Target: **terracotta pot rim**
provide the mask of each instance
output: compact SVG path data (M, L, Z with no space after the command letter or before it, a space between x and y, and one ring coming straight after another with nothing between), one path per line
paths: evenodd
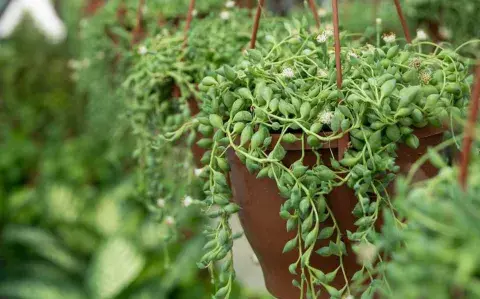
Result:
M422 139L437 135L443 134L447 129L444 127L437 127L430 126L422 128L416 129L412 132L420 139ZM281 143L285 150L290 151L297 151L302 150L302 146L301 141L297 141L293 143L289 143L283 142ZM328 142L322 144L321 148L326 149L335 149L339 148L338 139ZM272 140L271 144L268 149L272 149L277 143L279 139L281 134L271 134ZM332 132L322 132L318 135L323 136L328 136L334 133ZM305 140L304 149L306 150L310 150L312 149ZM293 134L298 137L302 135L301 133Z

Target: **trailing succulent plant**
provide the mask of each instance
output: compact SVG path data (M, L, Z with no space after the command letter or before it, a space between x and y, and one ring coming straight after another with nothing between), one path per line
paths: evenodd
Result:
M440 168L439 176L411 187L406 180L398 180L398 193L394 202L398 212L397 216L404 224L400 230L389 213L385 213L385 220L380 246L391 252L391 260L387 263L386 272L389 284L394 295L390 298L440 298L480 298L480 262L478 258L478 248L480 244L480 230L479 223L480 215L479 180L480 162L477 149L475 155L469 165L469 178L466 190L463 190L458 181L459 168L455 167L447 167L435 151L430 153L432 163Z
M185 48L183 32L171 32L163 30L155 36L147 39L138 46L129 75L124 84L127 100L127 116L130 121L137 143L135 154L139 162L139 176L140 189L145 201L158 213L163 215L181 203L175 190L164 190L162 181L173 175L175 180L192 186L188 198L200 198L203 193L194 174L200 175L201 169L195 170L190 149L196 138L196 132L189 122L195 112L189 109L196 107L199 96L197 86L205 76L212 74L225 63L235 63L242 50L247 47L250 37L250 30L251 19L246 10L231 8L220 13L213 14L203 19L195 20L192 25ZM188 131L187 137L173 144L165 141L164 133L173 131L182 126L182 133ZM180 133L167 136L171 139L179 138Z
M69 62L69 66L72 71L71 78L75 81L78 92L84 94L91 99L87 107L90 112L91 118L90 123L93 128L106 127L117 130L118 125L117 116L122 109L122 102L118 101L119 95L117 91L119 85L124 78L128 65L131 36L127 29L122 26L119 21L118 11L124 2L117 0L108 2L93 15L82 19L79 24L78 37L79 44L78 49L74 49L76 57ZM125 19L131 19L135 10L127 10L129 18Z
M462 114L469 97L468 70L461 58L452 50L443 50L430 54L419 53L411 44L401 48L390 34L384 37L385 44L381 47L363 46L344 40L341 55L344 80L341 89L337 89L332 30L312 34L302 28L308 28L304 21L287 26L290 34L259 50L248 50L241 61L232 67L227 65L203 79L199 87L202 92L202 112L190 123L198 123L198 131L204 136L198 143L207 150L202 160L207 165L202 175L206 180L204 205L207 215L218 220L206 233L209 240L205 247L206 253L199 264L215 272L215 264L220 263L216 297L228 297L234 276L231 250L234 238L228 223L229 217L241 208L230 201L232 193L226 179L230 167L225 155L232 150L252 173L256 173L258 178L268 177L276 182L280 193L285 199L279 215L287 221L287 230L297 232L296 236L285 245L284 251L298 250L298 260L288 268L292 274L300 273L293 283L311 298L326 290L334 299L363 292L365 298L371 298L377 289L383 287L381 276L373 261L365 262L362 269L354 275L352 283L346 276L342 261L346 251L344 231L340 229L327 197L335 187L346 185L353 190L359 201L352 212L357 218L357 231L347 233L347 238L357 246L371 246L374 241L376 223L382 209L393 210L387 188L399 170L396 149L401 143L416 149L420 141L415 135L415 129L430 126L440 126L454 115ZM329 165L325 165L318 152L322 145L341 139L346 133L351 139L345 156L339 161L332 152ZM282 162L287 152L284 145L296 142L302 144L302 153L311 150L319 156L315 165L307 165L302 158L291 165ZM315 254L325 256L338 255L339 266L333 273L324 273L310 265L310 257ZM329 284L338 275L345 277L345 287L337 289ZM317 239L330 239L330 245L316 250ZM380 265L381 255L374 252L374 258ZM333 223L330 228L323 225L327 219ZM368 279L373 282L364 290L365 283ZM379 275L379 279L373 279L371 275Z

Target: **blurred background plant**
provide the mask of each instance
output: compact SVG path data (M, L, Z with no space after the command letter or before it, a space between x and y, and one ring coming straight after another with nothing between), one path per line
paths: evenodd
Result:
M442 167L438 176L428 181L415 186L409 186L405 180L398 182L397 187L398 193L395 203L402 223L398 223L386 212L385 224L381 241L382 247L393 254L386 268L387 278L395 298L413 299L418 298L480 298L480 260L477 253L480 245L480 199L478 195L480 191L480 161L477 146L474 155L469 167L469 178L465 192L458 182L459 171L458 167L447 167L436 152L431 151L430 158L435 165Z
M131 170L133 143L131 137L124 129L123 120L118 118L120 101L115 100L115 85L121 81L101 59L94 60L104 46L93 43L91 52L78 51L78 46L86 44L74 34L80 25L82 1L73 1L62 7L61 14L71 33L67 41L58 45L49 45L30 21L25 22L10 39L0 41L0 164L0 297L45 299L72 298L210 298L211 291L209 274L199 270L194 263L201 257L202 238L197 231L202 230L202 220L196 217L196 207L184 208L172 223L159 222L146 206L135 198L135 185ZM92 71L89 83L91 88L83 88L71 62L85 61L84 57L91 57L90 64L100 68ZM180 232L174 241L167 244L164 239L173 226ZM250 298L249 292L236 285L234 298ZM165 181L166 188L182 192L173 178ZM105 45L106 52L112 45ZM101 43L92 36L93 41Z
M476 0L458 0L454 1L446 0L404 0L406 14L417 27L424 27L430 34L433 40L438 42L443 41L447 41L457 45L480 36L480 26L477 20L478 11L480 10L480 1ZM478 49L478 42L465 49L473 52Z

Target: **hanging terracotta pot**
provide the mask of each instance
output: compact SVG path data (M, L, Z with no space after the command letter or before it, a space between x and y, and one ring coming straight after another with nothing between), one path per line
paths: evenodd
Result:
M295 232L286 232L286 221L279 216L280 207L285 200L280 196L276 182L268 178L257 179L255 174L251 174L231 149L227 155L231 166L230 178L234 201L241 206L239 215L245 234L256 254L262 268L267 288L271 294L280 299L295 299L300 297L300 290L292 285L292 280L298 278L290 273L288 269L290 264L294 263L299 255L294 250L283 255L282 251L286 242L295 237ZM357 219L352 214L354 207L358 201L352 189L344 185L333 190L327 197L330 206L344 235L348 235L345 230L356 231L354 223ZM420 148L412 149L404 145L400 145L397 152L399 156L396 162L400 167L402 173L408 172L414 162L427 152L428 147L439 144L443 137L443 129L426 128L415 131L420 141ZM338 256L325 257L315 254L311 258L310 264L326 273L333 271L338 267ZM349 279L361 268L357 263L355 255L352 251L350 241L345 237L344 241L347 247L348 256L344 256L343 262ZM283 161L284 165L289 166L302 156L302 144L298 142L293 144L281 144L288 151ZM336 153L338 148L338 142L333 142L319 151L325 165L329 166L332 152ZM418 181L433 177L438 169L427 163L418 171L415 179ZM307 150L304 157L304 165L314 166L317 158L313 151ZM335 287L342 288L345 282L340 272L333 283ZM316 244L320 247L327 246L330 240L322 240ZM278 140L279 135L272 135L273 139L271 144L275 145ZM331 298L325 291L320 298ZM323 225L328 226L332 225L329 218ZM394 192L390 186L389 194Z

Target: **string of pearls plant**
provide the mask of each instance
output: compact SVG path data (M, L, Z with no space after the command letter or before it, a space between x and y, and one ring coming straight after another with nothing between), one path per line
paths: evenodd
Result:
M240 210L239 206L231 202L232 193L227 182L227 177L230 167L226 157L227 151L233 151L249 170L260 178L268 177L276 182L279 192L285 199L279 214L287 223L287 230L296 232L296 236L285 245L284 252L297 250L299 259L289 267L290 272L298 277L292 283L300 289L301 297L317 298L320 292L328 292L333 299L363 294L364 298L372 298L377 289L389 286L382 279L382 255L376 252L350 280L346 275L342 260L346 253L345 236L358 248L375 246L375 226L383 208L395 214L387 188L400 169L396 162L398 144L404 143L415 149L420 145L414 130L428 126L440 126L452 116L463 114L470 93L467 67L454 51L439 48L432 54L423 54L414 46L400 47L394 37L384 37L384 46L358 45L344 38L341 55L344 79L342 89L337 89L332 33L328 30L313 34L302 28L307 28L305 20L286 26L290 33L268 47L257 50L248 50L240 62L232 66L227 65L203 79L199 86L203 101L200 114L171 135L177 135L194 126L205 137L197 143L208 150L203 158L206 168L202 175L206 180L204 187L206 197L203 202L207 216L219 219L213 227L205 231L209 240L199 266L208 268L216 279L217 287L216 298L228 298L234 277L233 262L231 250L235 237L228 223L229 217ZM352 213L358 218L355 232L343 232L327 198L333 189L346 184L355 192L358 202ZM283 145L301 141L303 152L312 151L319 156L315 165L306 165L301 158L290 166L282 161L287 153ZM332 151L330 159L331 166L325 165L318 151L322 146L340 139L346 133L351 141L344 158L338 161ZM310 264L310 257L315 254L338 257L338 268L330 273L324 273ZM344 276L345 286L337 290L330 283L337 275ZM329 245L316 250L317 239L330 239ZM278 141L273 142L273 133L278 135ZM333 226L323 225L329 219ZM216 263L221 264L217 274Z
M185 45L183 32L164 29L154 36L149 37L137 46L132 58L132 67L126 80L123 84L127 100L127 116L137 143L134 155L137 159L139 166L138 173L139 191L147 205L159 219L175 228L174 223L182 208L196 202L203 196L197 177L201 175L203 169L195 169L190 148L195 141L197 134L192 126L181 133L169 135L171 140L176 139L175 143L165 142L163 135L191 122L193 112L189 104L199 102L200 96L197 86L205 76L214 74L216 69L227 63L236 63L240 54L248 45L252 20L247 11L229 5L222 11L212 13L203 19L194 19L189 34ZM186 194L182 194L176 186L165 181L173 182L186 188Z

